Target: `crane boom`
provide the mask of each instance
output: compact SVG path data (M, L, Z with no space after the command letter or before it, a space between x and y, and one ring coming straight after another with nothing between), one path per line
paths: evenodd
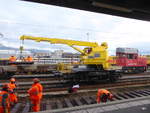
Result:
M34 40L38 42L43 41L48 42L54 44L66 44L70 46L76 45L79 46L83 46L94 47L98 46L98 43L94 42L79 41L65 39L53 38L38 37L28 36L24 35L20 37L21 40L25 40L26 39L30 40Z
M74 45L81 46L96 47L98 46L98 43L94 42L79 41L65 39L53 38L40 37L36 37L24 35L20 37L20 40L26 40L24 39L30 40L34 40L38 42L43 41L48 42L52 44L65 44L71 47L76 50L82 54L86 54L84 51L79 48L75 47L74 46Z
M69 46L81 53L81 60L83 64L92 65L102 65L104 69L105 69L109 68L108 57L108 52L107 50L108 46L106 42L104 42L100 45L97 44L99 43L93 42L79 41L64 39L54 38L38 37L28 36L24 35L20 37L20 40L25 40L25 39L29 40L33 40L37 42L42 42L40 41L48 42L52 44L64 44ZM86 48L82 49L81 49L77 47L74 46L86 46Z

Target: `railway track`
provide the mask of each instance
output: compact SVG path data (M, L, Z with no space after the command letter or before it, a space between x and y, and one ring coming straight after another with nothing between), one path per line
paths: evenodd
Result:
M80 83L80 89L79 94L68 94L67 92L67 88L68 88L70 84L69 85L66 81L62 81L54 79L51 80L51 76L50 79L46 75L46 78L40 78L42 83L44 87L44 97L41 103L41 110L50 110L64 108L78 106L93 104L97 103L96 102L96 95L95 97L96 91L94 90L93 92L93 89L102 88L110 88L110 90L113 89L112 91L114 95L114 100L112 101L127 99L139 97L146 96L150 95L150 91L149 89L137 90L136 91L134 87L130 92L129 88L126 89L122 87L128 86L126 87L140 86L150 85L150 75L146 75L142 76L136 75L138 76L125 76L115 83L101 82L94 82L87 85L86 83ZM27 91L30 87L31 86L33 77L25 78L19 78L19 80L16 76L16 78L18 82L18 88L17 90L20 102L13 107L12 108L12 112L10 113L26 113L30 111L30 105L28 101L27 100L27 95L26 93ZM118 88L120 88L119 93L117 90L116 92L116 88L118 91ZM3 82L7 82L4 80L0 81ZM92 94L88 93L91 92L92 92ZM81 91L81 95L80 93Z
M82 89L91 89L101 87L99 88L108 87L106 88L111 87L115 87L129 85L134 85L149 84L150 82L150 75L145 76L147 75L143 76L134 76L124 77L118 81L114 83L110 83L109 81L100 81L94 82L96 81L89 83L83 82L79 83L81 87L79 88ZM69 86L70 88L70 83L67 81L62 81L56 80L54 81L41 81L41 83L44 87L44 91L46 92L49 91L47 92L60 91L66 91ZM27 89L31 86L32 82L22 82L18 85L21 86L17 89L19 90L21 89L25 91Z
M80 84L80 88L81 90L84 89L102 88L106 87L104 88L115 87L119 87L128 85L132 86L130 85L136 85L149 84L150 82L150 75L141 76L137 75L139 76L125 76L123 77L118 81L114 83L110 83L109 81L97 81L97 82L95 81L90 83L82 82L78 84ZM61 91L66 91L68 87L69 87L73 84L71 84L67 81L63 81L59 80L52 78L54 79L49 78L48 79L46 75L46 78L40 78L41 82L41 84L42 84L44 88L44 92L48 92ZM32 81L33 77L29 78L25 78L27 79L23 78L22 79L20 78L16 78L18 87L17 88L17 92L20 94L26 94L27 90L31 87L32 83ZM0 86L3 83L8 82L8 80L6 81L7 80L4 80L0 81Z
M30 83L33 79L34 78L38 78L42 81L49 81L58 80L62 80L62 78L60 77L58 77L53 74L35 74L31 75L15 75L11 77L14 77L17 81L18 82L29 82L30 80ZM10 81L9 80L8 78L4 79L0 79L0 81L1 83L6 82Z
M45 97L44 98L41 103L41 111L50 110L52 110L66 108L74 107L86 105L96 104L96 91L91 92L82 93L70 94L57 96L57 98ZM145 97L150 95L150 89L146 88L137 89L134 87L135 88L130 88L114 89L110 89L114 96L113 100L111 101L118 101L123 100L134 99L140 97ZM12 109L12 112L10 113L26 113L30 112L30 105L28 101L18 102ZM111 102L110 100L109 102Z

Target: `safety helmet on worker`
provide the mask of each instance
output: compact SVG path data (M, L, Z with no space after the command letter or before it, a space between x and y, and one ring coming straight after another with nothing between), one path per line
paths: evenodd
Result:
M11 78L10 80L11 82L15 82L15 78Z
M33 81L35 83L37 83L41 81L37 78L34 78Z

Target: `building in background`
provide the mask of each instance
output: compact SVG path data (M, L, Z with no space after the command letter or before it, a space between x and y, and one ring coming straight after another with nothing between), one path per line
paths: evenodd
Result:
M55 51L51 53L51 58L62 58L62 55L64 51L62 50L55 50Z
M78 53L65 52L62 50L55 50L54 52L46 51L35 51L37 52L33 51L35 52L29 50L25 50L21 52L23 53L21 55L19 50L0 50L0 58L9 58L11 56L16 56L18 59L20 56L24 57L31 56L35 58L51 58L55 59L64 58L80 58L80 54Z
M36 58L51 58L51 52L36 52L32 55Z
M16 56L18 59L20 56L21 55L19 50L0 50L0 58L9 58L11 56ZM28 51L23 51L22 54L23 57L32 56L33 56L32 52Z
M78 53L69 53L65 52L63 53L62 54L62 58L80 58L80 54Z

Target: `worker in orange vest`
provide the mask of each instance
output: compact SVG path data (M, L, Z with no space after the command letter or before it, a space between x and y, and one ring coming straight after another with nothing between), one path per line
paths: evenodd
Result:
M33 112L37 112L40 111L40 104L42 96L42 94L40 90L42 90L38 87L40 86L37 81L39 79L33 79L33 83L34 82L32 86L28 91L29 96L32 106L32 110Z
M0 92L0 113L10 113L10 104L9 97L8 88L9 90L8 84L3 84L2 89Z
M97 96L97 103L103 102L107 102L108 98L110 100L112 100L113 96L108 90L104 89L98 89Z
M42 99L43 93L42 94L43 90L43 86L40 84L40 80L38 78L34 78L33 81L34 82L32 86L37 86L39 89L39 95L40 99Z
M9 59L10 62L15 62L16 61L16 57L15 56L11 56Z
M10 81L9 85L8 83L9 88L10 98L11 105L13 105L18 102L17 95L15 91L15 90L17 86L15 82L16 81L15 78L11 78Z
M34 61L32 60L34 59L30 56L28 56L25 60L25 61L30 62Z

